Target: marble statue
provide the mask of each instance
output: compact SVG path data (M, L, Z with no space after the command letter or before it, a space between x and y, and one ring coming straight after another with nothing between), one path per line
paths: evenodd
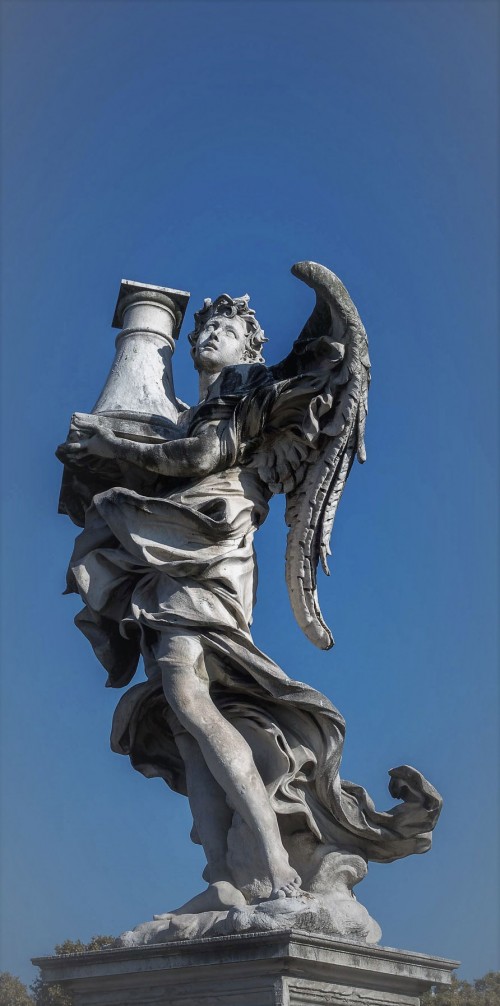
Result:
M372 942L379 940L381 930L355 898L351 889L365 875L368 861L386 862L428 850L442 800L417 769L405 766L390 770L390 795L401 801L388 811L378 812L364 789L339 777L345 722L328 698L288 674L255 646L250 629L257 577L253 538L268 513L270 497L280 492L286 495L286 577L292 609L301 629L316 647L328 650L334 643L317 601L316 568L320 561L325 571L335 513L355 457L365 460L364 432L370 371L366 332L349 294L331 270L312 262L301 262L291 270L317 294L315 308L285 360L270 367L263 362L264 334L246 297L206 299L189 337L200 388L199 404L189 408L174 397L171 357L189 294L123 281L114 324L123 328L110 378L92 414L75 413L67 440L57 451L65 466L60 509L82 527L69 564L67 591L79 593L85 606L75 620L108 673L109 687L128 686L142 656L146 677L123 694L114 716L110 745L146 777L161 777L172 789L188 796L193 818L192 840L203 845L207 888L181 907L161 914L120 938L126 945L261 929L297 927Z

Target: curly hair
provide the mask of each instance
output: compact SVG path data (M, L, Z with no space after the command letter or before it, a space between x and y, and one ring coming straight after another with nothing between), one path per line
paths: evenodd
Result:
M233 318L238 316L245 322L247 330L245 360L252 362L264 362L262 351L263 344L268 341L265 337L264 332L255 316L255 311L249 308L249 294L238 298L233 298L226 294L222 294L213 301L209 298L205 298L203 307L194 315L195 327L188 337L192 347L191 352L194 356L194 351L199 334L206 323L214 316Z

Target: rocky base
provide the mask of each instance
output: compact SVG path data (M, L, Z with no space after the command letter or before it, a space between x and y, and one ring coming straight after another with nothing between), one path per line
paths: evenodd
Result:
M252 836L247 829L240 834L241 841L231 853L231 868L237 887L221 882L212 885L181 908L138 925L133 930L123 933L116 944L119 948L247 933L261 933L293 929L372 944L381 939L381 929L354 895L352 889L367 874L366 862L361 856L321 844L308 833L297 833L287 838L287 851L291 864L302 878L302 889L294 896L271 899L271 881L265 878L265 869L258 869L257 852L252 849Z
M130 931L123 933L116 943L116 947L129 947L246 933L262 933L294 928L309 933L319 933L373 944L378 942L381 936L381 929L361 904L350 893L342 899L317 898L313 895L304 893L297 897L263 901L258 904L218 911L210 911L193 914L176 914L140 924Z

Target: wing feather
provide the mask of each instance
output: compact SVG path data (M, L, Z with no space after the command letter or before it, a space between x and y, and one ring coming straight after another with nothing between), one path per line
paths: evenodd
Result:
M367 411L367 397L370 375L367 336L359 315L345 287L331 271L316 263L304 262L293 267L291 272L316 291L316 305L287 359L273 369L278 377L283 377L329 368L330 410L321 417L317 442L296 470L293 486L289 477L278 491L285 491L287 496L286 521L289 527L286 557L286 578L292 609L299 625L310 640L321 649L329 649L335 641L323 618L318 600L316 572L319 560L328 576L327 556L330 552L329 542L339 502L356 454L361 463L365 460L364 430ZM285 443L289 432L284 430L281 437Z
M327 649L333 645L333 637L323 618L318 601L316 572L319 561L328 576L327 557L330 553L329 542L339 502L356 454L361 462L365 461L364 433L370 372L366 332L349 294L337 276L325 267L313 262L302 262L292 267L292 273L316 291L316 304L286 360L268 369L271 385L264 385L258 404L254 397L243 399L235 423L240 432L243 463L251 464L272 493L284 493L287 499L286 520L288 528L286 559L286 578L292 609L299 625L310 640L320 648Z

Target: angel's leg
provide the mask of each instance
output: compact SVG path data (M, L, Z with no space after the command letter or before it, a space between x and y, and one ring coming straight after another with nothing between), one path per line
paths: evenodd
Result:
M232 823L233 812L229 808L223 791L210 772L197 742L192 735L184 730L176 735L176 742L184 762L189 801L197 834L205 852L207 860L207 868L205 875L209 882L227 881L233 883L227 865L227 836Z
M203 874L208 883L208 888L179 907L154 918L167 918L173 915L191 914L206 911L214 911L235 907L243 907L246 903L245 898L236 887L227 865L227 835L232 822L232 812L227 804L224 793L208 769L197 741L180 726L175 732L176 743L185 765L188 796L195 827L207 859L207 867Z
M287 854L283 846L276 816L271 806L265 786L255 766L251 750L245 739L221 714L210 697L209 684L204 665L203 650L196 636L169 636L162 637L156 653L166 698L179 721L197 742L207 768L224 793L229 806L239 813L254 834L267 866L272 886L272 897L294 895L300 885L300 879L290 866ZM206 812L211 813L210 803L205 801Z

